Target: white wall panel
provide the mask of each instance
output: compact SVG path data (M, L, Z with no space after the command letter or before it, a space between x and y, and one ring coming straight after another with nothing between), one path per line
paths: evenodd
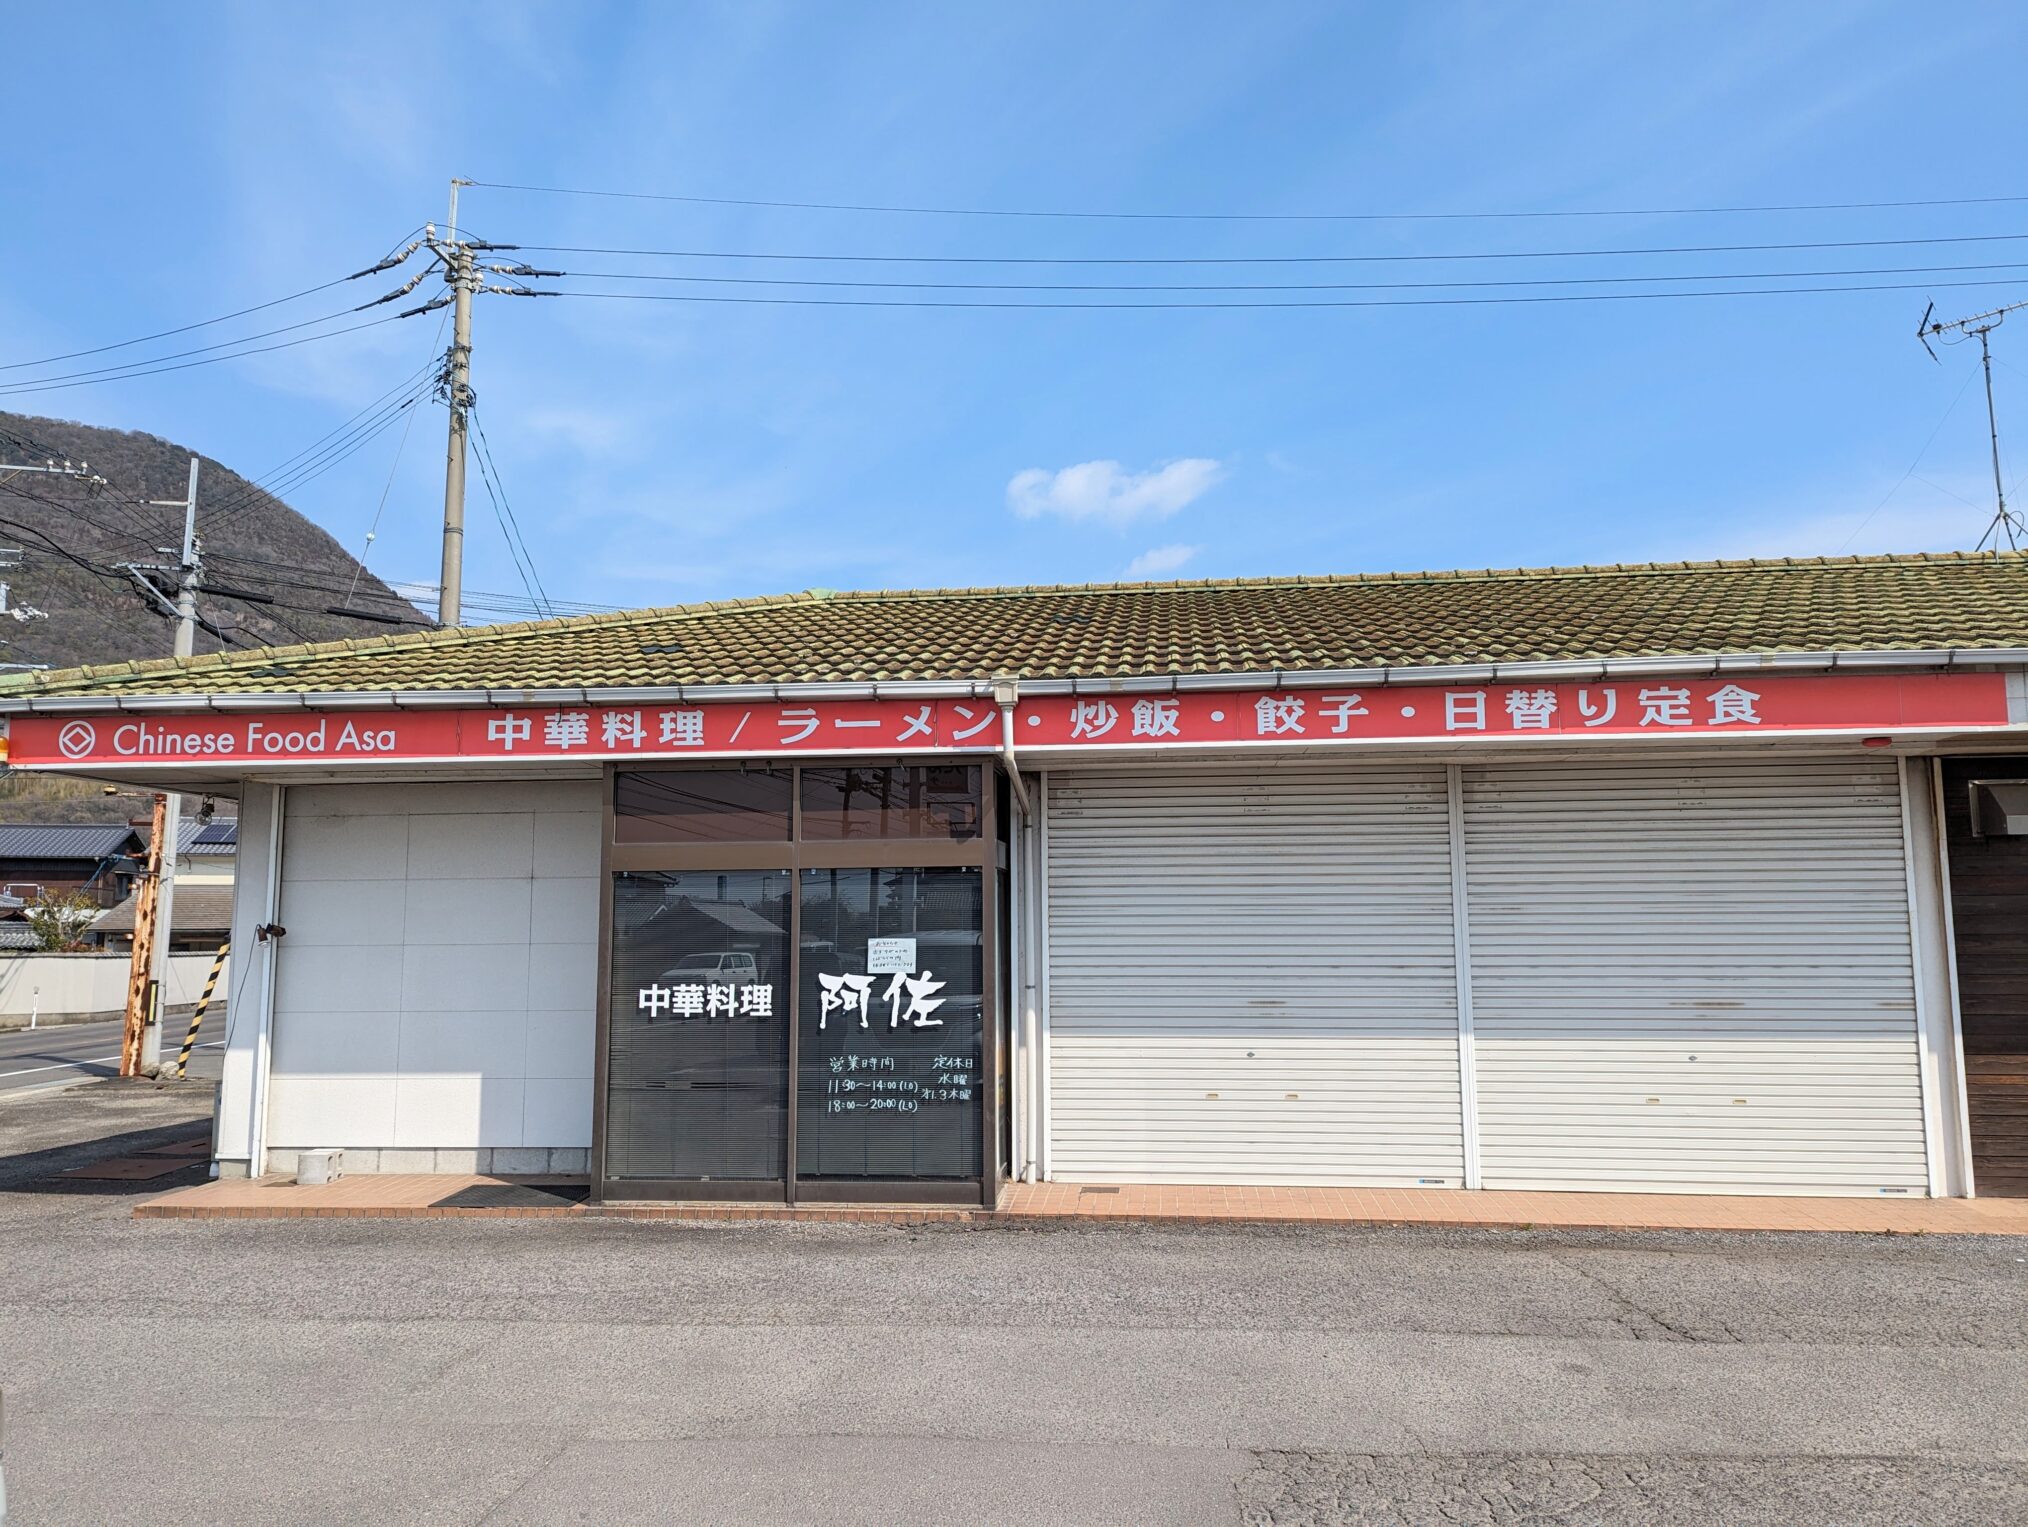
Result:
M1446 784L1441 767L1306 764L1053 775L1048 790L1049 1089L1052 1175L1066 1180L1459 1185L1463 1170Z
M292 1139L327 1145L338 1140L392 1144L394 1139L397 1080L392 1071L369 1075L275 1076L269 1101L269 1123L271 1134L278 1123L285 1124ZM283 1145L281 1141L271 1139L270 1148Z
M572 1149L589 1147L595 1000L599 799L597 782L311 785L290 791L283 857L281 920L289 931L278 954L269 1144L276 1148Z
M1900 801L1892 759L1782 759L1762 757L1589 764L1494 764L1464 768L1465 841L1484 1185L1780 1192L1924 1192L1926 1166Z

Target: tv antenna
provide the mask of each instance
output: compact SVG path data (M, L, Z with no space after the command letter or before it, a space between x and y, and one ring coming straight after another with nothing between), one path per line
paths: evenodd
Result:
M1996 498L1996 515L1974 550L1983 550L1989 537L1998 551L2000 535L2004 535L2009 550L2018 550L2020 536L2028 530L2017 513L2009 510L2005 498L1999 451L1993 389L1989 334L2003 323L2008 314L2028 307L2026 300L1952 322L1933 321L1934 302L1928 306L1916 334L1933 360L1940 360L1930 342L1956 345L1975 335L1980 343L1988 414L1992 466Z

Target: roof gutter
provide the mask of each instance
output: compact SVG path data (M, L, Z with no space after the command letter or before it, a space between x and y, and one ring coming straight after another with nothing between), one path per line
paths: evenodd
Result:
M1957 669L2028 666L2028 648L1946 648L1649 656L1645 657L1336 669L1269 669L1242 672L1105 677L1034 677L1019 681L1019 692L1028 697L1360 686L1443 685L1783 674L1787 673ZM1004 681L876 681L549 688L374 691L286 691L249 693L12 695L0 696L0 714L251 712L386 709L496 708L777 701L994 699Z

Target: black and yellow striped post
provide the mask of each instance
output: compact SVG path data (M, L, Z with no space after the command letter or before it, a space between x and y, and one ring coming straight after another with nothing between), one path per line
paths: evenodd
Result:
M185 1076L187 1064L196 1042L199 1030L230 950L230 940L220 945L199 1000L194 1010L190 1025L177 1060L176 1073L179 1079Z

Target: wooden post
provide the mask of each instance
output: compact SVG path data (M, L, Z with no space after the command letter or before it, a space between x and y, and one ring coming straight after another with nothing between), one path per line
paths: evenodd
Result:
M166 817L167 795L158 792L154 797L151 837L145 869L137 888L133 940L119 1076L126 1078L140 1074L144 1028L151 1014L150 992L153 964L153 949L157 934L157 908Z

